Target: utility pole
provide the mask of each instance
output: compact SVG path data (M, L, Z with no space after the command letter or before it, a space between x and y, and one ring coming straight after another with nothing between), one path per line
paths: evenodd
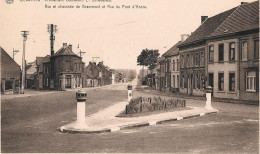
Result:
M98 57L92 57L92 62L96 62L94 61L100 58Z
M54 52L54 45L55 37L54 35L57 31L57 25L49 24L48 25L48 31L50 35L50 49L51 53L50 62L51 63L50 70L50 85L49 83L50 89L54 89L54 62L53 58Z
M23 48L22 63L22 83L21 90L21 94L24 94L24 90L25 78L25 48L27 37L28 34L29 36L29 31L20 31L23 33L21 34L23 37Z
M87 52L82 52L80 49L80 52L76 55L78 55L79 53L80 57L83 57L81 56ZM78 46L77 48L79 48L79 43Z
M18 50L14 50L13 48L13 61L14 59L14 55L18 53L20 51Z

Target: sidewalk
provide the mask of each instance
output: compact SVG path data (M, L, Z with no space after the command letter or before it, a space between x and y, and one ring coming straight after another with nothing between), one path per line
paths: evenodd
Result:
M201 100L206 100L206 97L204 96L198 96L182 94L178 93L164 92L152 89L151 87L147 86L141 86L137 89L135 90L140 91L143 93L151 94L159 96L161 96L176 97L188 99ZM212 102L222 102L229 103L240 104L255 105L259 105L259 102L257 101L252 101L240 100L224 98L220 98L212 97Z
M18 98L27 97L39 95L49 94L61 92L62 91L57 91L53 90L55 91L43 90L37 90L29 89L25 89L24 92L24 94L15 94L5 95L1 95L1 100L10 100L8 99Z
M85 121L85 125L86 125L84 129L78 129L75 121L60 128L60 131L66 133L94 133L111 132L120 130L127 129L144 126L154 125L162 123L162 122L179 120L184 119L201 116L212 113L217 113L218 111L214 109L211 110L203 108L195 107L189 107L193 109L187 110L161 113L147 116L137 117L125 118L127 117L116 117L120 112L124 111L127 102L120 102L118 103L113 105L107 108L106 108L86 117Z

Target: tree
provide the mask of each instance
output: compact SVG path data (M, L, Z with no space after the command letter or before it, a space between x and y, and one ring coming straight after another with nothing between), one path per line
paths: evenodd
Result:
M137 65L142 66L146 66L150 69L148 70L151 70L156 66L157 60L160 54L159 55L159 50L155 50L151 49L152 50L144 49L143 49L141 53L137 58Z
M159 55L159 50L150 50L146 48L147 49L143 49L139 56L137 58L137 65L142 66L143 66L142 71L142 76L141 80L143 80L144 74L144 66L148 67L150 71L151 70L156 67L157 60L160 54ZM147 72L148 74L148 70L147 68Z
M148 62L148 66L149 70L150 70L154 69L157 63L157 60L160 54L159 55L159 50L149 50L148 52L148 56L147 60Z

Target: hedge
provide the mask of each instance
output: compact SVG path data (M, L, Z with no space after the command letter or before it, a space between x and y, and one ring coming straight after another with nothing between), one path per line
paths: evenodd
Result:
M126 114L138 113L143 112L151 111L160 110L168 108L175 108L186 107L186 101L183 99L171 99L169 100L163 99L159 97L155 97L151 98L151 97L146 98L142 97L137 97L139 98L135 98L131 99L131 100L127 106L126 104L126 108L125 110Z

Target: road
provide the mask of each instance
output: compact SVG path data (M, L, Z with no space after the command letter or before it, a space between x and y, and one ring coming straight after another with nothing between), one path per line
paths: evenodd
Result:
M27 152L45 153L50 152L54 153L77 152L86 152L90 153L97 152L113 153L118 152L122 153L127 152L148 152L203 153L259 153L259 126L258 106L245 105L241 104L213 103L213 107L219 110L219 114L213 114L200 117L165 123L158 125L127 130L108 133L94 134L65 134L58 131L59 127L76 120L76 103L74 91L67 91L50 94L20 98L16 98L2 101L1 110L2 123L1 134L1 152ZM90 114L110 105L118 102L127 100L126 84L122 85L115 85L87 91L88 97L86 108L86 114ZM204 102L200 100L187 99L187 104L194 106L205 106ZM140 91L135 91L134 95L145 95Z

